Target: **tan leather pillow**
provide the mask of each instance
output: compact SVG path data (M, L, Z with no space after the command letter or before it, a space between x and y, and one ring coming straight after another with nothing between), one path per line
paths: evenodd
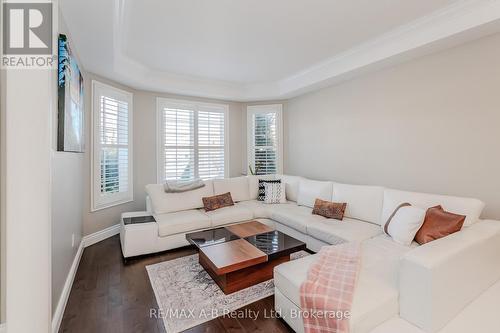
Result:
M225 207L232 206L234 205L230 192L226 193L209 197L203 197L202 199L204 206L205 211L211 211Z
M417 233L414 240L421 245L446 236L461 230L466 217L467 216L452 213L445 211L440 205L438 206L432 207L427 210L424 222L422 226Z
M332 218L342 220L343 218L347 203L338 203L326 201L320 199L316 199L312 213L313 214L323 216L327 218Z

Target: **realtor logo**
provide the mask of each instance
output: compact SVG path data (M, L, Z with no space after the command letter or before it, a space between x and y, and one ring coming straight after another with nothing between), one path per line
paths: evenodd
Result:
M4 43L3 54L52 54L52 3L4 3L3 18L4 25L3 29L4 35Z
M35 3L9 2L3 4L3 48L2 67L29 68L44 68L51 67L53 62L53 45L52 41L53 35L52 31L53 27L53 7L52 3Z

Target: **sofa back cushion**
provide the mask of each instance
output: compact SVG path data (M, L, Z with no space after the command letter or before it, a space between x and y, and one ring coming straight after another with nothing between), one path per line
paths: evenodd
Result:
M298 188L297 203L298 205L313 208L316 199L321 199L327 201L331 201L333 188L333 183L329 181L318 181L301 178L299 182Z
M381 220L385 222L398 205L404 202L408 202L412 205L425 209L439 205L445 210L456 214L465 215L466 217L464 224L464 226L469 226L478 221L483 209L485 205L482 201L472 198L457 197L451 196L411 192L402 191L390 189L385 189L382 216Z
M235 202L250 200L251 199L250 194L249 178L245 176L239 177L213 180L214 191L215 195L223 194L229 192L230 192L233 200Z
M161 214L193 209L197 209L203 207L202 197L214 196L213 181L205 181L205 186L196 190L179 193L165 193L163 184L152 184L146 185L146 191L151 201L152 207L153 214Z
M289 201L297 202L298 196L299 187L299 183L302 178L298 176L282 175L278 177L281 179L283 185L284 183L285 185L286 199Z
M380 218L382 210L384 194L384 188L377 186L349 185L350 184L333 183L333 194L332 201L337 202L344 202L348 204L345 213L345 217L353 218L364 221L379 224L381 224Z

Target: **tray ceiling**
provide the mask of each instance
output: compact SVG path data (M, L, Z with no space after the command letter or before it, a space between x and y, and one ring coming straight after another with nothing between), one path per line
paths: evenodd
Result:
M365 71L405 60L499 31L500 1L417 0L413 1L387 0L272 0L235 1L231 0L140 0L65 0L60 3L63 16L73 39L73 43L84 69L138 89L241 101L251 101L287 98L346 79Z

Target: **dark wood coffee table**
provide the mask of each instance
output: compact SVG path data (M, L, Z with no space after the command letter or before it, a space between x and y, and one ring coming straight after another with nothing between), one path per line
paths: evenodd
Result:
M291 253L306 249L306 244L294 238L273 229L268 226L257 221L252 221L239 224L186 234L186 239L198 249L199 255L199 262L219 286L226 295L273 278L273 270L278 264L289 261Z

